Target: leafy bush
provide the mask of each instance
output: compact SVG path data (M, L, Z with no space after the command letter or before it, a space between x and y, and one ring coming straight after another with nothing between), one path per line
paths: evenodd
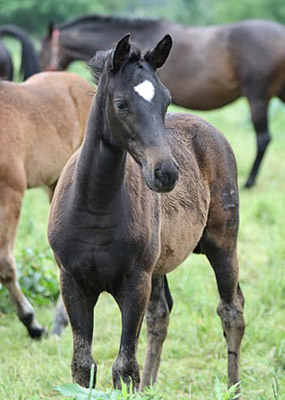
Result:
M17 259L17 267L20 285L24 294L34 303L40 305L44 304L45 305L49 304L51 300L56 300L59 293L59 282L57 269L53 258L49 249L44 250L40 250L28 248L23 248L20 253L20 255ZM0 285L1 310L6 311L9 309L8 292Z
M55 262L48 249L45 251L40 251L36 249L24 248L21 253L17 266L19 275L19 281L24 294L28 296L38 304L49 304L50 300L54 300L58 297L59 289L58 273L55 266Z

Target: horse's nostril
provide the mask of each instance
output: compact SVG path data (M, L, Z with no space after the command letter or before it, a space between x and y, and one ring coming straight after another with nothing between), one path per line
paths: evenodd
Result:
M173 186L177 180L179 174L178 170L178 166L176 162L168 164L164 165L165 164L159 164L154 170L154 177L156 181L156 184L160 186L160 187L169 188Z
M163 177L163 174L161 166L157 166L159 167L156 167L154 172L155 178L159 179L160 181Z

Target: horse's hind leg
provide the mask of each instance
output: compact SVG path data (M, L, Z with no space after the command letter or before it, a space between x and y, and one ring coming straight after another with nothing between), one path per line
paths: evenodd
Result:
M259 169L267 147L270 141L270 136L268 126L268 119L267 115L268 105L268 101L265 97L261 96L256 96L248 95L247 97L249 102L251 113L252 121L255 129L257 141L257 152L250 174L244 186L248 188L254 185Z
M166 276L162 277L157 276L152 278L152 289L150 299L146 313L147 333L148 337L147 342L147 351L140 388L141 391L147 386L155 384L161 359L161 354L164 341L167 335L169 320L169 315L172 308L172 298L170 293Z
M221 299L217 311L221 319L223 329L228 349L228 376L229 384L233 384L240 381L239 366L241 341L244 333L245 325L243 315L243 311L244 299L240 288L238 282L239 273L236 249L236 243L238 227L238 211L237 190L236 186L233 186L220 193L216 198L211 200L210 210L207 226L200 241L201 250L208 258L215 272L219 293Z
M33 308L22 292L18 282L17 275L16 266L13 251L13 247L19 219L23 192L15 190L3 185L0 189L1 194L0 205L0 281L8 290L12 299L16 305L18 317L24 324L27 328L29 333L32 338L40 338L45 331L43 327L36 321Z

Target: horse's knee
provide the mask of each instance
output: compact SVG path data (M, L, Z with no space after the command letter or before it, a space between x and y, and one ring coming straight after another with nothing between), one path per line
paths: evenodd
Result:
M13 282L17 279L17 275L14 261L12 256L5 254L6 253L1 254L1 248L0 250L0 282L5 286L9 285L9 283Z
M233 342L233 344L240 343L244 333L245 327L245 322L243 316L243 307L239 300L236 304L234 303L227 303L221 300L218 307L217 312L221 319L225 338L226 338L227 342Z

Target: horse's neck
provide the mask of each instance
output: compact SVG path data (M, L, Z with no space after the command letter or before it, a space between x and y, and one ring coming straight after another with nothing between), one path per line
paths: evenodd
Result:
M115 202L119 208L119 202L124 192L124 182L126 158L126 152L120 149L115 148L105 140L102 139L102 131L107 128L102 123L102 112L96 106L92 108L87 127L86 134L81 152L78 160L76 178L77 193L79 193L79 201L81 205L87 206L89 210L100 211L103 215L105 210L109 210Z
M62 31L62 41L64 45L73 50L76 58L84 59L84 55L88 54L91 58L96 50L105 50L111 48L118 40L121 37L127 32L131 32L134 39L134 42L140 45L148 47L153 45L153 36L156 36L160 34L161 25L160 21L146 21L145 26L140 21L137 26L134 22L130 20L119 21L115 20L111 22L103 20L95 21L92 29L86 30L80 26L75 26Z

